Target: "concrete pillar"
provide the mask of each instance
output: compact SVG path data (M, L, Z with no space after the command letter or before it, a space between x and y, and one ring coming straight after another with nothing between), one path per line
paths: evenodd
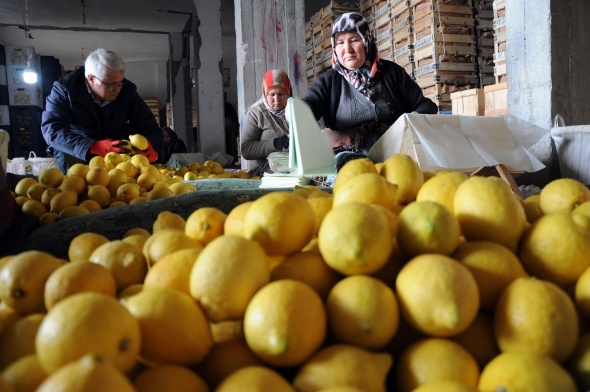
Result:
M305 48L304 5L304 0L258 0L244 1L234 0L235 7L237 76L238 113L241 120L247 108L261 97L262 78L265 72L270 69L284 69L288 74L293 86L293 96L303 96L308 87L305 72L306 52ZM246 168L247 162L242 159L242 167Z
M170 33L170 56L168 68L169 76L169 92L172 115L172 129L177 133L178 137L184 141L189 151L196 151L196 149L190 147L196 146L196 141L193 140L191 120L191 104L192 100L190 86L190 64L184 52L186 37L184 33Z
M544 0L528 1L506 0L508 113L549 130L557 113L564 117L566 125L590 124L590 112L587 104L590 100L590 79L585 71L590 47L590 37L587 33L587 18L590 13L590 2L586 0ZM553 179L559 177L556 154L549 137L545 137L532 151L548 168L530 176L526 176L521 180L541 186Z
M194 0L195 14L193 29L195 33L194 40L194 73L193 77L196 83L196 88L194 100L197 106L197 119L199 152L207 154L226 151L225 144L224 109L222 71L223 66L222 61L221 5L220 0Z

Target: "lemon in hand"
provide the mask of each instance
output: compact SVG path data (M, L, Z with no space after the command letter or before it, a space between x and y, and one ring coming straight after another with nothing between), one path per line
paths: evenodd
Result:
M147 138L140 134L134 134L129 136L129 141L131 142L132 146L142 151L147 149L149 144Z

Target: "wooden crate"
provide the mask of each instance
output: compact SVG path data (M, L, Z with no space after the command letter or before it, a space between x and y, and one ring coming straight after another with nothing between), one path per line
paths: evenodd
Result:
M450 94L452 105L452 115L483 116L485 112L485 98L483 89L479 88L478 88L455 92Z
M507 114L507 83L498 83L500 84L495 84L484 87L485 105L485 111L484 113L486 116Z
M407 27L394 31L393 36L392 34L394 44L397 50L398 47L402 47L413 44L414 38L413 30L411 26L407 26Z

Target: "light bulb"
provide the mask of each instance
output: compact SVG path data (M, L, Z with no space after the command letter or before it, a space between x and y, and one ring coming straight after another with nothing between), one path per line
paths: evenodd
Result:
M31 69L30 64L29 63L25 69L24 68L23 75L24 82L29 84L33 84L37 83L38 77L36 72L32 67Z
M29 68L25 68L24 72L23 73L23 78L25 82L29 84L33 84L37 83L38 78L37 74L33 69Z

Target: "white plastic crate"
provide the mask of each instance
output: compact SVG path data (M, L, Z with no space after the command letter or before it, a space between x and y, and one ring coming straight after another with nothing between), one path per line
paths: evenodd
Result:
M574 179L590 186L590 154L587 153L590 151L590 125L578 125L576 126L556 126L551 129L551 137L555 143L557 155L559 161L561 177Z
M9 104L16 106L38 106L43 108L43 103L42 92L40 88L36 86L28 87L30 86L8 86L9 94Z
M37 73L37 82L34 84L28 84L24 82L23 75L24 71L26 67L24 66L8 66L6 74L7 76L7 86L41 86L41 72L39 68L34 69Z
M31 66L38 68L40 65L40 59L32 46L5 46L6 66L26 66L30 55Z

